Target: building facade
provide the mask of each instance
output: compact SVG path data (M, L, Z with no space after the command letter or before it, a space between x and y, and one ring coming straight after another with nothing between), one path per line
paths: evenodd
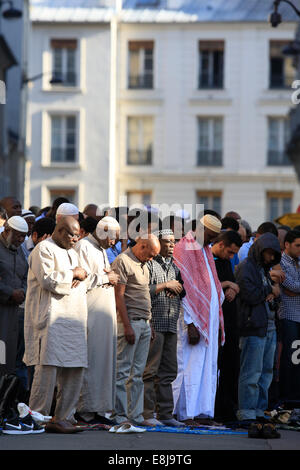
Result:
M32 14L32 43L30 57L31 74L45 73L40 83L34 83L29 96L29 118L28 143L31 159L30 186L30 204L48 205L56 195L66 194L82 208L88 203L117 205L127 203L182 205L200 203L223 214L234 209L256 229L263 220L272 220L286 212L295 211L300 201L300 192L294 169L284 150L289 137L289 112L291 105L292 83L296 79L290 58L281 52L294 37L297 24L292 12L282 11L286 18L280 28L272 29L267 21L267 13L272 10L272 1L265 1L263 7L255 0L242 7L240 2L208 1L204 9L203 2L174 1L130 0L123 2L85 2L85 8L79 8L82 2L73 0L68 8L57 10L54 2L46 7L44 2L34 0Z

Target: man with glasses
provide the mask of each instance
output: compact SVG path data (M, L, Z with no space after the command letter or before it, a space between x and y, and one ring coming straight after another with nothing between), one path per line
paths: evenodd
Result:
M85 281L87 274L85 270L79 266L77 253L73 249L80 236L80 225L72 216L65 216L57 224L51 237L40 242L34 249L29 257L28 288L25 306L25 350L24 361L27 366L35 366L34 376L31 391L29 404L30 408L44 415L49 415L51 408L55 387L57 387L56 404L53 418L46 426L47 432L68 433L76 432L81 429L75 426L76 422L73 415L79 398L83 377L83 372L87 365L87 318L86 285Z

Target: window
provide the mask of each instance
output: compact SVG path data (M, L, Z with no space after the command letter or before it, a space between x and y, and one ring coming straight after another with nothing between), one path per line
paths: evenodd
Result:
M291 87L293 81L295 76L295 71L293 65L293 60L291 56L285 56L282 52L283 47L288 45L290 43L287 41L270 41L270 88L276 88L278 89Z
M205 89L212 88L223 88L224 45L224 41L199 41L199 77L198 86L200 89L205 88Z
M269 116L268 123L268 165L292 165L285 151L286 145L290 138L290 123L288 119L283 117L275 118Z
M198 166L221 166L222 164L223 119L222 118L216 117L212 117L206 118L202 117L198 117L198 140L197 163Z
M141 205L146 206L151 205L151 198L152 196L151 191L128 191L127 194L127 205L130 209L131 206Z
M221 192L213 192L207 191L203 192L198 190L197 195L197 204L203 204L204 206L204 210L208 210L207 209L216 211L219 214L223 213L222 212L221 202L222 196Z
M151 165L152 163L153 132L153 117L128 117L127 126L128 124L127 162L128 165Z
M53 85L58 84L64 86L76 86L77 84L76 64L77 58L77 40L69 39L54 39L51 40L52 58L52 77L51 84Z
M154 41L129 41L129 64L128 87L132 89L153 89L153 57Z
M137 0L137 7L141 7L145 6L149 7L150 6L158 6L160 2L160 0Z
M273 221L279 217L287 213L292 213L292 197L293 197L292 193L286 192L279 193L275 192L271 192L267 194L267 212L268 220Z
M64 197L68 199L70 203L76 203L76 190L72 189L64 188L54 188L56 189L51 189L49 190L50 200L50 205L52 205L55 199L56 199L59 197Z
M76 162L77 158L77 120L76 116L72 115L51 115L51 162Z

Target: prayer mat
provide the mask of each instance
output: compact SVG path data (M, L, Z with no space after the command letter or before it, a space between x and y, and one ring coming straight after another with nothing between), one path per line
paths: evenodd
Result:
M163 426L151 427L147 426L143 426L144 429L149 432L159 432L172 433L187 434L210 435L247 435L249 431L237 431L230 429L226 429L218 427L200 426L202 427L185 427L179 428Z

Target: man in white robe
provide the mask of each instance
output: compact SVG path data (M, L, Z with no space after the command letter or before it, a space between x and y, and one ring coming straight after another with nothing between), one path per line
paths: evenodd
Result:
M79 237L80 229L78 222L72 217L67 216L61 219L53 232L52 237L40 242L34 249L29 257L28 287L26 296L24 329L25 341L25 350L24 361L27 366L35 366L34 375L30 396L29 405L31 409L49 416L53 399L55 387L57 388L55 413L51 421L46 426L47 432L71 433L81 430L74 425L76 422L73 415L79 398L84 370L87 366L87 316L86 285L85 281L87 274L83 268L79 267L77 254L73 248Z
M174 260L181 272L187 294L182 303L182 310L178 324L178 375L172 385L174 400L174 413L179 421L184 421L188 423L195 418L204 416L211 419L214 415L214 409L217 381L217 365L219 338L219 333L224 342L224 329L221 305L224 299L221 285L218 279L212 254L209 245L221 230L221 223L215 216L205 215L198 225L196 233L190 232L174 247ZM203 246L197 242L203 229Z
M104 217L97 225L96 229L93 233L82 239L76 244L75 249L79 258L79 265L89 273L87 281L88 285L87 301L88 305L88 367L85 371L83 386L79 403L77 409L78 419L90 423L112 424L111 420L106 418L105 414L114 409L115 403L116 364L117 344L117 321L115 296L113 286L118 283L119 277L111 268L106 253L106 249L114 245L119 234L120 226L116 219L109 217Z

